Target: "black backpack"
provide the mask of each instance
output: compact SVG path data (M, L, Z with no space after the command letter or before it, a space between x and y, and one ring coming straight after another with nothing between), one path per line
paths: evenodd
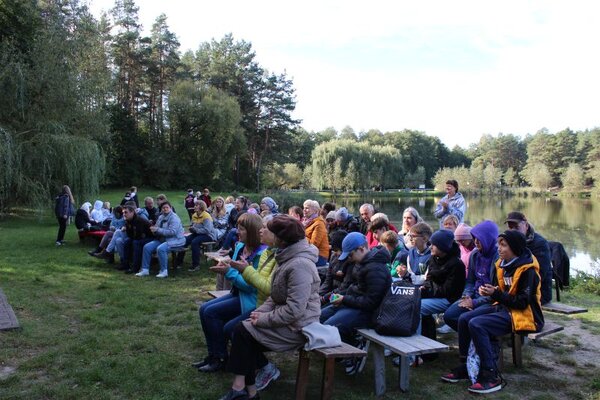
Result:
M397 281L392 284L388 292L382 301L375 315L374 328L376 332L382 335L393 336L411 336L416 333L420 320L421 294L419 289L410 283L405 281Z

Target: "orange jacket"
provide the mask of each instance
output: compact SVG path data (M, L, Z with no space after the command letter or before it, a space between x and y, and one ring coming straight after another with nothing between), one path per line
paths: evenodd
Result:
M324 257L327 261L329 257L330 248L325 221L322 216L320 216L313 220L311 224L305 228L305 232L308 243L315 245L319 251L319 256Z

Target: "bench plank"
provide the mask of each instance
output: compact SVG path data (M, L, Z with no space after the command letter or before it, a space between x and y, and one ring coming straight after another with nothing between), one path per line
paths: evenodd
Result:
M367 352L350 345L342 342L341 346L332 347L312 350L314 352L322 356L327 359L334 358L359 357L366 356Z
M20 325L14 312L2 290L0 288L0 331L5 330L19 329Z
M400 355L411 356L448 351L449 347L446 345L421 335L415 335L408 337L397 337L380 335L372 329L359 329L358 332L365 338L388 348L393 352Z
M209 296L213 297L214 298L219 298L224 296L230 293L230 290L214 290L212 291L208 291Z
M531 340L535 340L551 334L559 332L564 330L564 327L551 322L546 322L543 327L542 331L535 333L531 333L526 336Z
M574 306L566 305L566 304L550 302L542 306L543 311L547 311L569 315L573 314L582 313L588 312L588 309Z

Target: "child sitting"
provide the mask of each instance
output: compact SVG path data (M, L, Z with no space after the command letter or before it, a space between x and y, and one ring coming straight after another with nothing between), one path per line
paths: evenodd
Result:
M508 230L498 236L498 252L500 257L495 264L495 275L493 283L480 286L479 290L480 296L489 296L495 302L493 306L477 308L460 316L458 325L460 365L440 378L444 381L452 383L469 378L466 365L469 345L472 340L476 351L480 359L480 368L476 382L467 388L472 393L491 393L502 389L502 380L498 373L497 363L498 355L493 346L497 337L513 332L518 333L538 332L543 328L544 320L541 308L541 298L539 268L537 260L526 247L526 238L521 232Z

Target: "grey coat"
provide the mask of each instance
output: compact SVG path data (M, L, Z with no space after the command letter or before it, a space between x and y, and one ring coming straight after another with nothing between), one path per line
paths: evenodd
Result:
M154 234L160 241L168 243L169 247L179 247L185 245L184 229L180 219L173 211L166 215L161 213L156 223L158 229Z
M243 321L244 326L257 341L273 351L280 352L292 350L299 348L307 341L300 331L305 326L320 319L320 298L318 292L320 281L315 264L318 258L318 249L304 239L286 248L278 250L275 257L278 266L272 276L271 296L255 311L261 313L256 325L252 325L249 321Z

